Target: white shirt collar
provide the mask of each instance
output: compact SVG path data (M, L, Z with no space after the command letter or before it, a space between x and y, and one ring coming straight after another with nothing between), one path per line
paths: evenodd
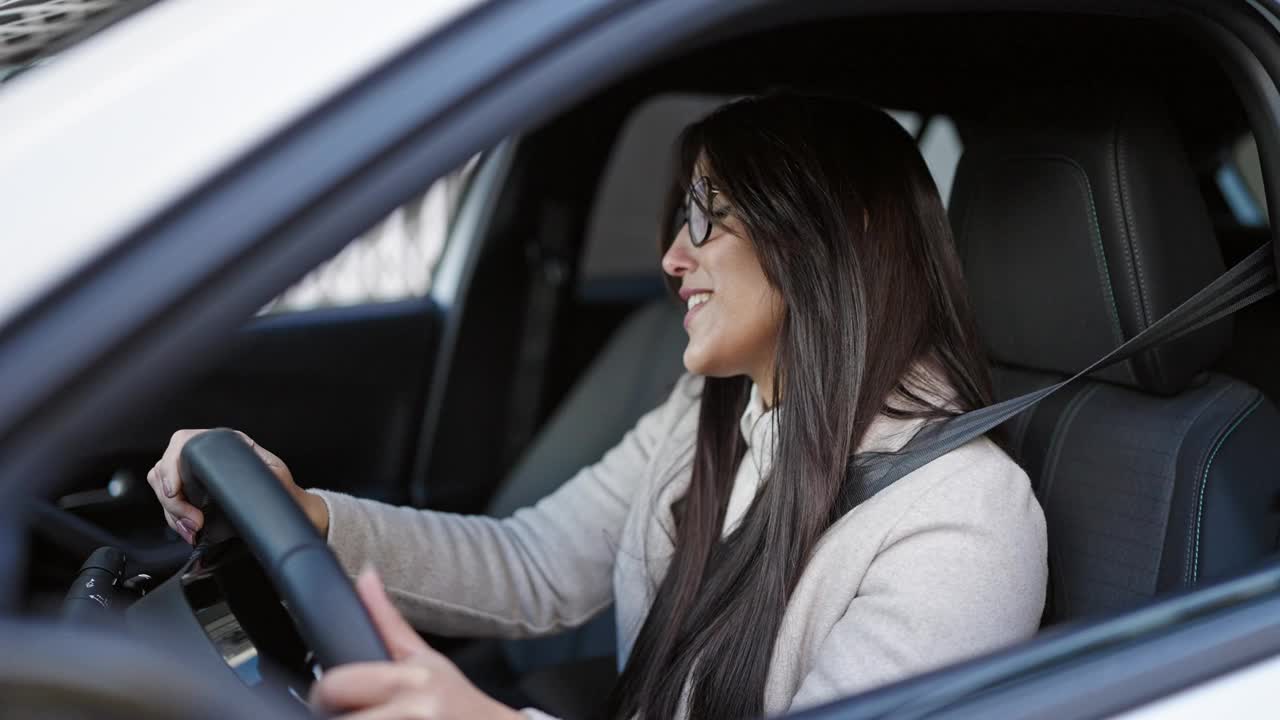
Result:
M766 408L757 386L753 384L747 404L740 418L740 432L747 445L747 453L737 471L726 511L723 533L728 535L741 520L758 491L761 483L770 470L774 458L778 416L776 408ZM896 419L880 413L870 424L859 446L859 451L893 452L905 445L925 421L921 419Z
M758 472L762 475L766 473L775 448L777 412L775 408L766 408L757 386L753 382L747 405L740 419L740 431L747 444L751 458L755 463Z
M766 474L775 449L777 414L776 408L766 408L757 386L753 382L748 402L740 419L740 431L761 475ZM882 413L873 419L859 445L858 452L894 452L902 448L915 434L924 423L923 419L897 419Z

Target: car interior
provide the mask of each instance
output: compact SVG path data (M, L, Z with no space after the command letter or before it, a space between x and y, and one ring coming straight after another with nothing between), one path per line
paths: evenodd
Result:
M124 548L140 592L159 586L186 563L191 549L168 529L143 477L179 427L237 427L287 461L299 483L417 507L503 517L537 501L601 455L667 394L683 370L682 308L667 292L657 261L662 210L672 183L672 142L685 124L734 97L781 88L854 96L890 111L917 137L945 200L1000 399L1055 384L1147 327L1271 237L1251 127L1231 80L1204 43L1175 19L1009 12L777 20L728 28L607 86L480 158L463 191L457 217L478 206L490 210L481 224L454 219L445 251L473 247L469 276L451 305L425 298L255 316L217 358L196 358L181 392L131 410L133 418L79 451L59 496L38 504L24 601L29 612L56 614L83 561L102 545ZM1075 384L999 428L1004 445L1029 474L1048 521L1050 583L1044 632L1060 632L1245 572L1273 559L1280 537L1280 412L1280 298L1274 297ZM611 611L555 637L511 641L432 637L479 686L502 698L521 698L566 718L592 716L617 672ZM210 617L204 631L247 601L218 597L224 586L204 576L189 583ZM304 650L285 634L253 642L300 661ZM269 613L242 622L272 636Z

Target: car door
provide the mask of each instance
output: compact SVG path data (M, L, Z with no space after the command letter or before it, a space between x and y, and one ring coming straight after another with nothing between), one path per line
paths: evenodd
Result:
M225 426L240 429L281 457L306 484L399 503L407 501L408 478L418 444L428 384L445 325L445 311L429 291L432 274L440 258L468 174L461 170L438 181L267 305L194 373L162 401L146 406L128 422L113 425L91 449L77 458L72 481L60 492L59 505L125 539L156 537L162 526L144 480L149 467L158 459L174 429ZM463 246L474 240L469 236L452 238Z
M647 58L659 28L684 27L690 33L715 20L714 12L698 18L688 4L653 2L630 11L610 5L616 17L585 19L574 37L554 3L527 3L517 11L508 4L475 26L489 33L523 24L526 32L512 34L533 47L505 46L491 57L495 66L457 63L462 57L440 44L413 53L372 78L355 108L393 108L406 97L394 91L402 77L425 74L441 82L419 107L386 114L366 145L351 143L342 151L354 157L347 167L319 163L314 157L347 132L340 107L322 122L296 128L229 174L234 181L209 188L135 233L131 244L110 256L58 298L28 315L23 326L6 326L0 365L33 385L47 404L0 406L0 491L38 488L62 475L68 465L58 450L119 429L102 425L128 422L134 393L154 402L185 387L171 378L192 353L229 352L227 363L249 362L250 349L237 356L238 336L223 348L247 315L278 291L298 268L308 267L347 241L351 231L366 225L409 195L409 185L437 177L471 153L529 119L527 113L548 90L583 93L602 81L600 67L612 67L607 58L628 58L632 66ZM1240 599L1255 599L1259 626L1239 635L1237 647L1249 654L1197 664L1197 682L1275 651L1275 575L1272 571L1195 598L1190 607L1165 605L1127 620L1129 628L1111 626L1092 638L1104 646L1125 646L1138 637L1132 622L1167 623L1198 609L1206 621L1217 612L1240 619L1249 610ZM49 342L38 331L50 332L109 291L136 293L130 327L96 326L85 327L67 352L88 360L82 368L38 370ZM1030 673L1061 695L1081 692L1053 661L1071 662L1070 650L1089 638L1060 636L1026 649ZM174 298L154 295L164 289L144 282L157 259L148 251L175 248L189 251L195 267ZM251 212L268 170L294 169L299 184L260 213ZM884 696L848 700L808 713L808 717L860 717ZM903 690L923 700L947 687L952 676L933 676ZM1150 652L1138 663L1123 665L1155 675L1167 674L1169 654ZM1001 657L976 661L970 668L985 678L1002 674ZM457 92L451 96L441 69L460 67ZM1117 685L1114 664L1099 663L1100 684ZM200 256L195 241L229 250L226 257ZM1209 653L1214 643L1182 636L1183 647ZM1046 657L1037 651L1056 641L1064 652ZM411 127L394 127L397 117L413 114ZM1172 692L1166 682L1143 697ZM193 240L188 233L194 224L207 233ZM1139 700L1127 696L1116 704L1131 707ZM1204 624L1187 623L1186 632L1202 631ZM449 35L462 43L467 27ZM486 96L482 107L472 94ZM731 14L726 2L717 12ZM437 316L451 317L442 306ZM431 335L423 352L431 353Z

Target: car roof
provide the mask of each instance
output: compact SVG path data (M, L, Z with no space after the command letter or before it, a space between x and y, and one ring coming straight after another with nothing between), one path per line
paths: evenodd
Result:
M105 252L143 220L154 217L262 143L361 78L483 0L442 0L354 5L338 0L275 0L269 3L210 3L197 0L165 0L59 54L56 60L0 86L0 116L7 118L0 139L0 198L4 198L6 261L0 264L0 328L44 293Z

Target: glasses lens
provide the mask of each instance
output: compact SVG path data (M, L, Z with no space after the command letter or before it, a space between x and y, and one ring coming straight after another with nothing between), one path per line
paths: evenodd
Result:
M710 233L710 222L706 213L707 193L707 181L705 177L695 182L690 189L686 210L691 241L696 246L701 245L708 237Z

